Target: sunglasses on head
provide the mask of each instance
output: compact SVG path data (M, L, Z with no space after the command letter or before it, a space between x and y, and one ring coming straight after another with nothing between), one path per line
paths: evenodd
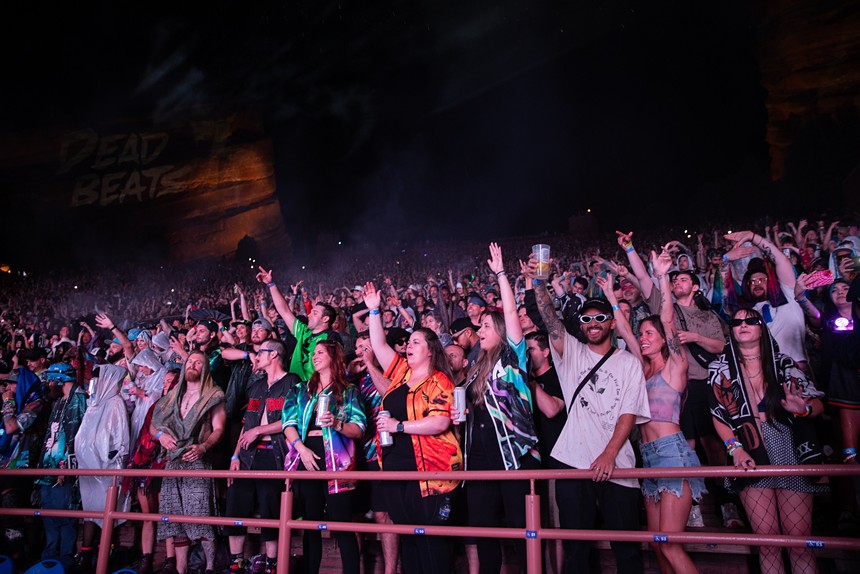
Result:
M594 320L595 320L599 323L603 323L612 318L612 315L602 314L603 313L595 315L581 315L579 319L582 324L587 324Z
M747 317L742 319L740 318L736 318L730 319L729 324L733 327L738 327L744 324L751 326L761 325L761 319L757 317Z

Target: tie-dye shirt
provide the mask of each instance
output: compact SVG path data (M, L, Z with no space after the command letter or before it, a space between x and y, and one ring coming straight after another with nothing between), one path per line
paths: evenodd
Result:
M500 355L490 374L484 393L484 406L490 415L499 445L501 455L506 470L517 470L520 466L522 456L531 456L540 462L540 455L537 447L538 439L533 414L531 392L522 374L526 372L526 343L524 338L517 345L507 337L507 344L503 345ZM466 461L468 469L468 455L471 445L473 417L469 417L466 436ZM473 382L469 381L467 386Z
M429 416L443 416L450 417L450 411L453 406L453 384L447 376L437 371L408 390L406 405L408 420L420 420ZM429 472L462 470L462 454L459 443L450 427L449 429L437 435L411 435L417 470ZM412 371L403 357L397 354L383 375L392 381L383 398L399 387L408 383L412 375ZM446 493L452 491L460 482L456 480L431 480L419 482L422 497ZM381 448L377 449L380 467L384 469L381 456Z
M331 387L320 392L310 395L307 382L303 382L295 386L285 401L282 416L282 428L295 427L301 440L305 441L311 422L316 416L317 402L320 394L331 394ZM354 470L356 465L356 446L355 441L335 431L333 427L324 427L322 431L325 456L326 471L347 471ZM366 418L361 403L359 391L353 386L349 386L344 391L341 405L336 404L335 400L330 400L329 410L337 420L358 425L363 431L366 427ZM354 480L328 480L328 493L333 494L352 490L357 486ZM298 451L290 444L289 451L285 459L285 470L296 470L300 457Z

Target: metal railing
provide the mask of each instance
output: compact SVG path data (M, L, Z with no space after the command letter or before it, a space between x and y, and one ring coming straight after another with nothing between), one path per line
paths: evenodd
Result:
M592 479L594 472L587 470L476 471L437 472L371 471L330 472L326 471L188 471L166 470L17 469L0 471L0 476L107 476L122 477L191 477L225 479L284 479L288 486L281 495L279 519L169 515L154 513L117 512L118 487L114 484L108 490L103 512L65 510L0 508L1 515L103 519L100 541L100 549L110 548L115 520L167 522L270 528L278 528L278 574L289 574L290 539L293 529L383 533L426 536L487 537L502 539L526 539L526 571L530 574L542 572L541 539L658 543L683 543L725 544L844 550L860 553L860 539L837 537L816 537L727 533L663 532L634 531L547 529L541 527L540 498L535 492L535 480ZM324 522L292 519L292 493L289 488L289 480L326 480L330 479L377 480L529 480L531 487L526 499L526 530L519 528L414 525L341 522ZM749 471L727 467L615 469L611 477L633 479L671 477L688 478L751 476L860 476L860 465L817 465L813 466L765 466ZM95 574L107 574L109 553L99 551Z

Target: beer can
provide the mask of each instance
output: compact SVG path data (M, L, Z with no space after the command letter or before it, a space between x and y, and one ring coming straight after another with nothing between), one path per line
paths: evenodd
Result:
M318 401L316 417L316 424L320 427L320 417L328 412L330 403L330 395L326 394L322 394L318 397Z
M455 422L462 422L466 421L466 411L467 407L466 400L466 389L463 387L454 387L454 407L458 414Z
M393 438L390 432L386 431L379 431L380 443L381 446L385 447L393 445ZM378 413L380 417L390 417L390 412L386 410L382 410Z

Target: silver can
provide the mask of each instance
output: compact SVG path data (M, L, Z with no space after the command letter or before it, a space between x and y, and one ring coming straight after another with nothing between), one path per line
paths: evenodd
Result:
M318 402L316 416L316 424L321 427L320 420L321 416L328 412L330 403L330 395L326 394L321 394L318 398Z
M467 408L466 399L466 389L463 387L455 387L454 392L454 407L458 414L457 418L453 420L457 422L462 422L466 421L466 412Z
M393 445L393 438L390 432L386 431L379 431L380 443L381 446L385 447ZM390 412L386 410L380 410L379 413L379 417L383 417L390 418Z

